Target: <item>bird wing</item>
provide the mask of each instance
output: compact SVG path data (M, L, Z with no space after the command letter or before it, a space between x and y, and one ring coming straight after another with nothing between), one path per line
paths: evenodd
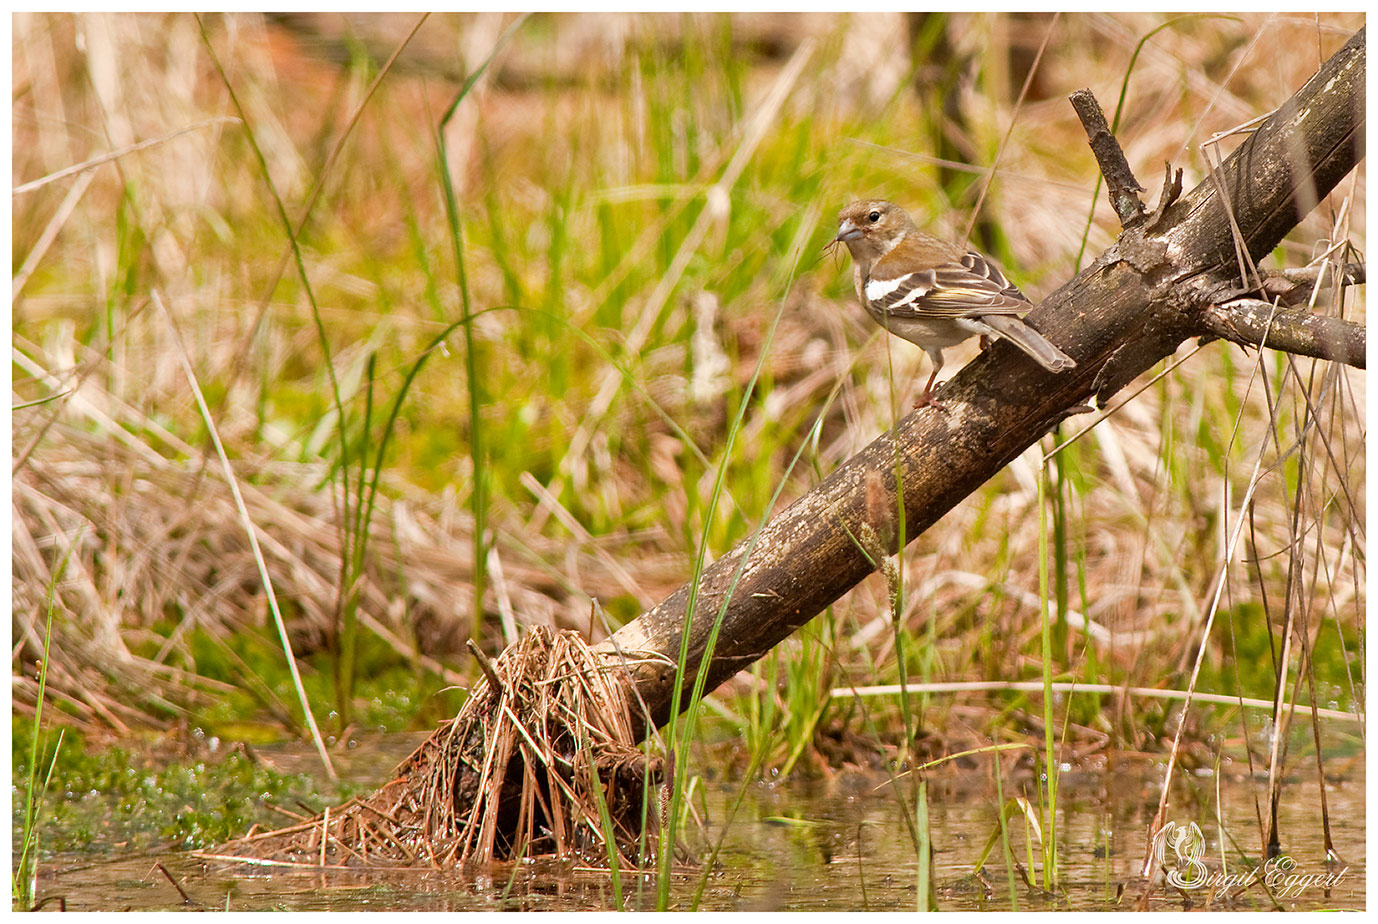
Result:
M946 263L931 269L905 273L887 278L882 260L864 286L865 296L874 307L895 318L930 318L936 316L956 318L984 315L1013 315L1025 313L1033 307L1016 286L1010 283L995 265L978 253L969 251L956 263Z

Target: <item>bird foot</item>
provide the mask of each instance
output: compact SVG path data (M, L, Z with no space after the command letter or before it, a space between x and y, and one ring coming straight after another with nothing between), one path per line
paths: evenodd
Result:
M949 409L947 404L938 400L932 396L931 391L926 391L923 395L914 402L914 408L931 407L945 412Z

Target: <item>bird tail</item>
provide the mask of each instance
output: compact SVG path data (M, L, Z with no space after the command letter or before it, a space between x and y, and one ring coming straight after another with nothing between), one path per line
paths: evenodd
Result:
M979 319L999 336L1008 340L1049 371L1058 372L1076 367L1075 361L1055 346L1036 330L1014 315L984 315Z

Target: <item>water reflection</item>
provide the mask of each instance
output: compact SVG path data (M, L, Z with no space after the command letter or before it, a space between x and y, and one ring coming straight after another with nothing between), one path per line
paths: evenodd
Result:
M942 910L1243 909L1364 908L1364 774L1362 756L1326 764L1331 833L1342 862L1327 867L1315 777L1291 777L1277 820L1289 869L1252 868L1265 853L1258 812L1266 818L1266 782L1227 765L1218 779L1210 771L1178 776L1169 812L1175 823L1200 829L1199 869L1205 885L1181 889L1163 881L1147 892L1137 873L1145 854L1147 825L1156 807L1162 766L1155 759L1122 760L1101 770L1065 772L1060 778L1056 826L1061 890L1052 896L1032 886L1042 876L1041 848L1029 839L1021 817L1007 817L1011 858L997 844L979 875L972 872L998 822L999 802L989 771L950 768L927 776L937 903ZM914 805L909 781L900 781L903 800L883 775L843 772L827 780L750 783L735 819L727 823L737 784L707 783L697 804L705 825L684 837L693 854L702 858L721 839L716 865L706 874L699 907L706 910L912 910L917 906L918 854L900 805ZM607 872L549 862L505 864L465 873L425 871L376 873L264 870L202 863L184 854L74 864L46 863L40 882L40 896L64 896L68 910L184 909L183 899L156 865L161 862L198 908L222 910L595 910L616 908L615 890ZM623 873L620 889L624 908L649 911L656 904L654 879ZM704 875L703 867L677 870L671 892L673 908L688 909ZM1036 800L1032 777L1001 779L1005 799L1021 794ZM1170 865L1185 870L1192 845L1181 855L1167 854Z

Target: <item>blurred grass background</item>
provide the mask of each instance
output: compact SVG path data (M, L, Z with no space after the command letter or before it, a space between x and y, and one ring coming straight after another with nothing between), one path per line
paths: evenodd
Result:
M1067 93L1087 85L1112 115L1128 74L1118 138L1154 202L1166 160L1200 182L1206 141L1278 106L1363 22L1363 16L1091 14L541 14L524 18L495 13L413 15L13 15L13 686L15 715L32 715L50 586L55 614L47 693L61 720L89 734L162 735L198 728L301 727L254 560L181 364L184 346L253 518L312 704L327 729L423 727L450 713L471 669L465 638L496 650L528 624L558 625L599 637L657 602L688 578L701 543L716 557L746 536L781 482L787 504L904 414L928 369L918 349L877 335L852 296L850 262L823 255L841 205L862 195L900 201L926 229L985 248L1036 301L1112 242L1118 228ZM1207 646L1201 690L1311 701L1352 712L1363 699L1365 449L1363 372L1213 343L1059 454L1050 468L1061 561L1055 679L1182 689L1199 646ZM1040 679L1037 529L1039 456L1032 450L912 544L901 558L906 606L893 633L885 580L875 575L711 699L713 723L770 768L864 760L895 742L899 703L827 698L828 689L896 680L901 650L908 681ZM1012 692L916 698L914 719L929 744L1026 735L1043 724L1039 699ZM1120 695L1068 699L1057 713L1077 754L1157 748L1175 706ZM1342 242L1364 251L1366 186L1362 167L1278 248L1271 266L1301 266ZM1201 743L1219 726L1234 743L1265 746L1267 711L1217 726L1211 709ZM725 431L758 361L763 371L729 457ZM1364 320L1363 301L1352 293L1316 309ZM1223 573L1222 616L1208 640L1199 631ZM445 127L443 160L437 134L443 112L487 61ZM453 184L459 235L447 222L441 163ZM726 501L705 517L718 468L726 467ZM358 517L375 470L380 491L371 520ZM459 328L429 346L471 309L472 354ZM1232 557L1224 544L1242 514L1248 526ZM390 427L387 411L424 357ZM276 198L301 247L299 268Z

